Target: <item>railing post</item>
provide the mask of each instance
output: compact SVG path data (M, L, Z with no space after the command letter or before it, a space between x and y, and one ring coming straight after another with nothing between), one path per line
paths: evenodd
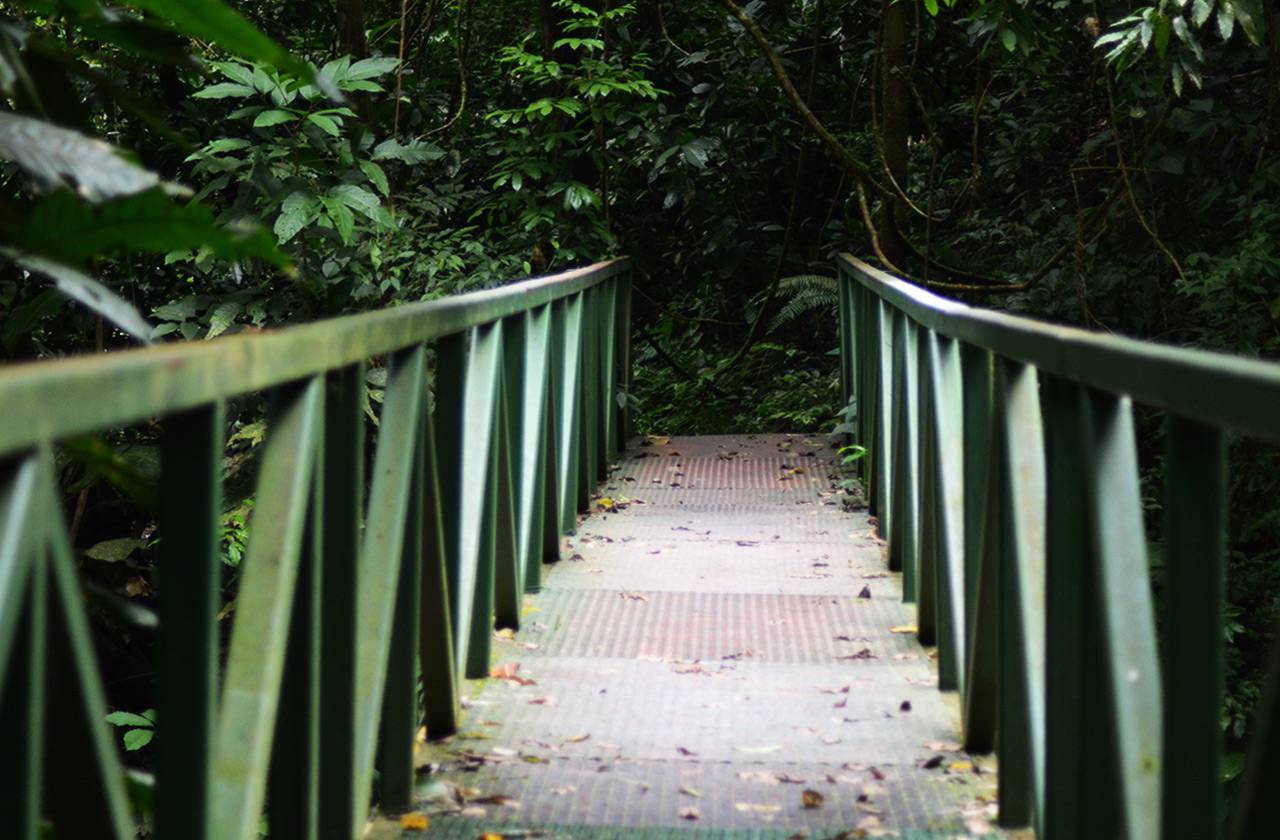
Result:
M1091 735L1086 726L1085 704L1098 707L1097 695L1102 681L1095 666L1086 679L1086 659L1094 659L1085 643L1088 616L1085 591L1092 577L1085 548L1086 536L1080 525L1085 521L1085 471L1081 456L1084 449L1081 387L1055 376L1043 376L1042 393L1047 473L1046 735L1045 804L1042 819L1044 840L1071 840L1083 836L1085 750Z
M225 420L221 402L166 417L161 466L160 509L162 568L158 662L157 708L164 711L158 722L157 760L156 835L204 840L210 836L210 773L218 689L218 623L216 618L221 590L220 521L222 510L222 469Z
M918 477L917 472L918 412L915 404L917 397L917 343L915 326L901 310L895 310L893 317L894 364L893 383L894 407L892 425L892 487L890 506L893 513L888 532L889 569L902 571L903 600L911 604L917 601L917 549Z
M894 511L892 507L893 466L892 439L896 383L893 375L894 353L891 307L881 299L876 299L877 310L875 336L877 340L876 355L878 362L876 366L877 393L874 450L874 472L877 525L877 531L882 539L889 539Z
M1222 835L1222 787L1220 771L1223 739L1220 723L1223 689L1227 466L1224 437L1219 430L1172 415L1166 425L1165 498L1165 611L1170 618L1164 622L1164 749L1167 759L1163 766L1164 837L1207 840Z

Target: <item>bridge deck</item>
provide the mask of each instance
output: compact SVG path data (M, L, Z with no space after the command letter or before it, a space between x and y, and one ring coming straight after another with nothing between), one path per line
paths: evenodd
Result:
M513 836L640 838L689 833L708 837L875 836L930 837L989 833L996 781L991 762L955 752L958 726L955 698L937 691L931 656L906 629L914 624L914 607L900 603L900 576L888 573L866 513L845 511L831 490L834 453L819 439L800 436L681 437L634 448L602 490L618 509L584 519L540 593L529 598L522 630L497 641L495 667L513 679L489 679L470 700L460 735L423 750L422 758L439 766L419 780L419 809L430 817L429 837L476 837L487 831ZM398 834L398 826L386 823L379 833Z

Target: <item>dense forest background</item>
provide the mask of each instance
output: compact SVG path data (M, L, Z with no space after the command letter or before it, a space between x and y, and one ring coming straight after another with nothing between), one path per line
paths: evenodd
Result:
M636 261L636 399L645 431L686 432L829 429L838 407L832 255L847 250L950 295L1059 322L1246 355L1280 358L1280 51L1273 5L1256 0L881 0L694 0L306 0L217 3L194 0L32 0L0 3L0 236L0 358L12 362L177 340L200 340L447 295L627 253ZM115 594L145 602L153 593L154 428L68 444L63 475L75 539L88 572ZM1261 683L1280 587L1280 466L1274 452L1232 442L1229 674L1223 729L1237 752ZM224 544L230 593L252 511L251 472L263 407L249 403L231 412ZM113 703L142 712L150 701L148 645L105 631ZM1153 579L1159 592L1160 417L1142 415L1141 429L1152 529ZM146 716L121 716L130 748L147 750Z

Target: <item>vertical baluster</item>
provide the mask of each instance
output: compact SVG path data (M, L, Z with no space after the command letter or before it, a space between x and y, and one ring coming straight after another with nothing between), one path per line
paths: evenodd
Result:
M517 512L512 451L513 431L508 421L511 415L507 404L511 399L503 370L497 373L497 401L493 430L494 438L490 448L491 454L490 494L492 501L486 510L486 517L493 521L485 526L494 541L492 547L494 574L494 610L497 627L519 629L524 584L517 538ZM498 344L505 344L505 325L499 324Z
M931 435L933 448L935 493L934 523L938 606L938 648L939 688L963 690L967 629L965 623L964 532L964 471L965 449L961 387L961 373L958 341L935 335L927 347L930 358L928 387L932 411L932 428L924 427L924 434Z
M995 453L990 450L993 387L991 354L984 349L961 343L960 349L963 401L963 433L965 445L964 474L964 505L966 626L972 627L981 551L982 530L985 517L984 502L989 466L994 462Z
M493 324L473 328L471 335L463 409L465 420L462 439L463 458L460 489L461 529L459 571L459 600L456 625L458 658L466 677L477 678L487 675L491 643L494 602L494 542L496 522L493 509L496 501L495 432L500 404L501 324Z
M436 451L439 458L440 502L443 525L447 580L450 592L451 620L455 633L455 643L461 646L469 628L462 621L462 604L464 599L460 587L463 577L461 565L461 511L459 501L462 488L464 408L466 382L468 333L457 333L440 339L436 344L435 389L435 415L433 419L436 437ZM457 664L460 669L464 663L459 659Z
M212 835L221 838L251 838L258 831L273 740L296 584L311 494L313 464L318 443L323 393L318 379L281 388L276 394L257 486L254 523L244 561L215 735L212 774Z
M418 723L418 642L421 629L421 602L424 526L425 481L425 410L419 413L417 429L412 433L411 466L398 576L394 591L394 601L385 690L382 702L379 791L380 811L396 815L412 808L414 773L414 745ZM418 384L425 398L425 380L420 378Z
M624 398L617 408L618 415L616 447L620 450L625 449L633 432L630 403L632 373L631 332L632 328L631 311L631 270L629 266L625 273L615 279L618 301L618 315L615 323L617 370L617 388Z
M209 780L218 683L218 612L221 587L220 530L224 419L221 403L171 415L165 419L160 486L161 566L160 629L158 651L158 719L156 833L163 837L188 837L198 840L209 836Z
M892 433L892 487L890 506L893 512L888 533L889 569L902 571L903 601L913 604L917 599L917 467L916 366L917 362L915 326L902 311L895 309L893 318L894 352L894 368L893 379L894 407Z
M936 438L934 431L937 423L935 406L932 399L932 382L936 377L932 347L936 338L931 330L922 327L916 341L917 360L917 378L915 396L918 424L917 551L917 636L922 645L938 645L939 678L941 682L943 651L938 639L946 632L939 630L939 563L942 550L939 544L938 513L941 492Z
M43 779L58 782L46 786L43 792L44 814L57 828L58 837L133 838L134 831L125 790L123 770L103 712L107 706L77 574L76 564L61 508L52 452L43 447L38 456L37 487L30 520L35 526L31 593L38 594L46 586L44 657L47 681L41 714L51 725L45 726Z
M558 430L560 435L559 447L561 456L559 479L561 524L561 532L573 531L576 526L576 514L579 509L579 499L581 387L581 365L583 302L581 293L563 302L562 317L557 325L559 373L560 399Z
M527 368L524 380L520 433L522 438L519 493L522 500L520 507L519 535L526 591L537 591L541 586L541 572L544 559L556 559L554 554L545 556L545 519L555 520L553 494L550 500L547 493L548 472L554 477L554 449L547 449L546 441L554 439L554 434L549 435L547 427L551 422L548 411L550 382L550 304L525 313L524 343L522 350Z
M357 796L353 783L355 754L356 594L364 479L364 428L365 368L361 363L327 374L322 464L323 489L319 494L324 504L321 586L320 735L319 834L327 840L345 840L365 806L364 795Z
M0 764L0 835L21 840L36 840L40 836L46 671L46 646L47 576L43 562L36 562L27 524L31 515L36 475L35 459L29 456L0 468L0 722L0 755L7 757Z
M417 631L417 622L409 608L397 616L398 594L406 587L402 576L416 469L421 442L425 390L425 347L415 346L395 353L389 360L385 396L380 416L377 446L372 466L365 527L361 544L357 604L358 640L355 708L357 725L356 736L355 789L362 798L369 794L384 702L389 690L403 696L405 679L413 680L414 658L402 655L396 666L408 672L389 680L393 637ZM405 745L396 743L397 758L392 761L403 769ZM412 743L412 728L403 727L396 739L407 736ZM397 627L397 618L403 618L409 625ZM353 835L359 833L360 825L352 826ZM413 643L402 641L402 651ZM406 597L416 597L416 587Z
M1104 688L1114 749L1108 749L1104 738L1103 759L1114 768L1119 823L1111 827L1096 826L1102 833L1089 836L1124 835L1130 840L1143 840L1160 836L1162 737L1162 695L1148 569L1135 436L1129 399L1091 390L1087 400L1084 449L1088 466L1086 493L1099 621L1094 623L1102 636L1099 651L1105 666Z
M1083 591L1090 576L1085 551L1085 476L1080 454L1084 451L1081 387L1052 375L1042 378L1042 395L1048 477L1047 484L1046 727L1046 798L1043 819L1043 836L1048 840L1071 840L1082 836L1082 781L1086 773L1085 750L1091 743L1093 733L1085 727L1084 703L1094 703L1101 680L1085 680L1085 658L1093 658L1084 644L1086 614Z
M1044 719L1045 513L1045 467L1039 389L1035 368L1003 359L997 362L997 425L1002 434L1002 497L1000 597L1000 653L998 746L1000 762L1000 822L1006 826L1028 826L1040 814L1043 801Z
M852 281L847 275L843 267L838 266L836 272L836 281L838 296L838 315L841 400L841 407L847 406L853 396L852 371L854 363L853 331L852 324Z
M598 343L600 356L599 369L600 392L598 412L598 464L597 481L607 480L610 467L617 457L617 404L615 400L617 390L616 363L617 333L616 278L606 282L600 289L599 310L601 321Z
M596 430L595 422L598 392L596 369L598 361L595 338L598 325L595 303L595 288L590 288L581 293L583 301L582 306L581 335L579 339L580 353L578 439L579 462L577 474L577 489L578 510L585 511L589 509L591 496L595 487L595 476L597 471L595 438Z
M1220 772L1223 737L1219 721L1223 696L1223 614L1225 598L1226 511L1227 471L1224 437L1220 430L1172 415L1166 425L1165 502L1165 611L1172 619L1164 621L1164 748L1167 759L1163 768L1165 837L1208 840L1221 835L1222 797Z
M426 724L429 737L440 738L456 732L459 710L457 677L458 665L454 660L455 645L451 611L445 540L446 529L443 514L439 456L435 446L434 411L431 407L423 413L423 429L421 434L423 498L422 560L419 638L419 654L426 709Z
M878 387L876 424L874 445L875 495L877 502L877 531L882 539L890 539L893 511L892 504L893 456L892 447L895 400L897 384L893 375L894 359L894 333L892 323L891 307L881 299L877 299L876 306L878 311L875 334L878 340L876 352L878 361L876 372Z
M314 463L301 552L298 565L268 782L268 809L270 825L276 827L276 833L299 838L315 838L319 836L320 690L324 521L324 450L323 413L318 413Z
M523 494L523 477L525 470L525 452L528 445L523 431L528 413L525 408L526 394L526 377L534 374L528 367L526 332L530 312L526 310L504 319L503 328L504 359L503 365L505 420L507 435L513 510L512 517L518 530L529 500ZM525 587L525 565L523 561L525 554L518 532L516 538L519 585L521 592Z

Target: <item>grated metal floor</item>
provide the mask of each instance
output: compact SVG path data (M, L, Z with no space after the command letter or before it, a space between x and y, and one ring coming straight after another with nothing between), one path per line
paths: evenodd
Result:
M628 452L601 491L618 509L585 518L547 577L543 592L528 599L523 628L512 638L497 638L495 666L517 667L521 682L490 678L471 698L461 734L424 748L419 810L430 818L429 837L658 838L773 838L849 836L948 837L994 834L995 774L990 760L955 752L958 727L955 699L937 691L930 654L904 628L914 624L914 609L900 602L900 576L888 573L866 514L844 512L832 488L833 452L817 437L777 435L657 439ZM400 824L387 820L370 836L399 836Z

